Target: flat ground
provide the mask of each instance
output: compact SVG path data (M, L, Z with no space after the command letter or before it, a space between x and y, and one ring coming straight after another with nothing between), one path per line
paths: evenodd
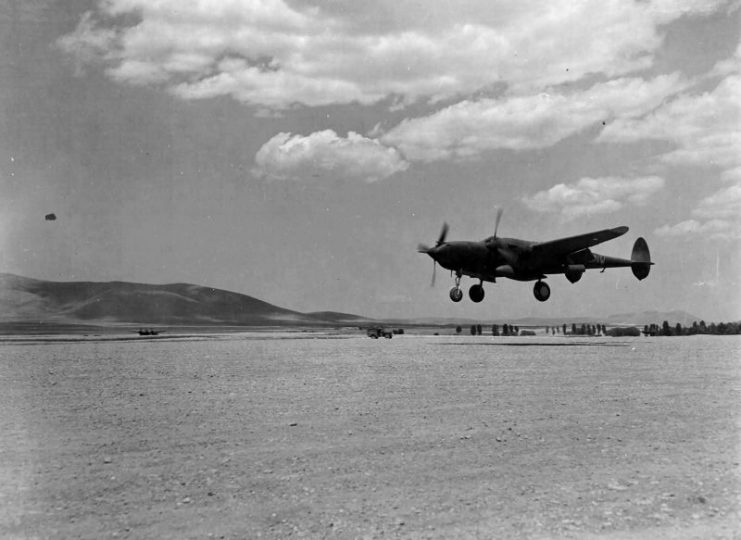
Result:
M0 535L4 538L366 538L741 538L741 444L741 339L716 337L613 339L398 337L388 340L347 337L303 339L251 334L180 339L1 342L0 347Z

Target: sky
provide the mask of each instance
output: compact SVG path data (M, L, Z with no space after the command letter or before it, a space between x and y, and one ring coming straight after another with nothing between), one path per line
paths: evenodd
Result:
M186 282L241 292L296 311L336 310L376 317L458 317L491 319L615 314L651 310L684 310L708 321L741 320L741 2L716 0L597 1L385 0L358 2L347 0L8 0L0 10L0 271L53 281ZM436 241L444 221L450 225L449 240L481 240L494 233L497 208L504 209L498 235L540 241L624 225L631 231L592 250L601 254L627 258L637 237L646 238L655 264L648 279L638 282L626 268L587 272L578 284L550 275L551 299L543 304L534 299L531 284L505 280L487 284L484 302L452 304L447 295L454 279L440 268L432 288L432 261L415 248Z

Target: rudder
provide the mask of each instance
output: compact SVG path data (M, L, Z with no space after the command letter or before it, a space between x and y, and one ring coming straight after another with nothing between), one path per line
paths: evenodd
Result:
M639 237L634 244L631 256L631 268L633 273L637 279L642 280L646 278L649 274L651 265L653 264L650 259L650 253L647 243L644 238Z

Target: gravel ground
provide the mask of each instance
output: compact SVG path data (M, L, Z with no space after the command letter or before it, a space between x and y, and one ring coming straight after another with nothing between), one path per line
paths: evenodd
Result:
M141 341L105 339L0 342L0 430L0 536L13 538L741 538L741 408L741 339L729 337L611 339L398 337L379 341L362 338L300 339L294 336L230 335Z

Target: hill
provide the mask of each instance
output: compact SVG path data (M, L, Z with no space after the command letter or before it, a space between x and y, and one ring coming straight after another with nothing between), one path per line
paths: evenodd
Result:
M276 306L248 295L202 286L184 283L157 285L126 282L58 282L38 280L11 274L0 274L0 323L7 327L11 324L22 323L70 325L100 325L121 324L199 326L357 326L382 323L366 317L331 311L304 313ZM605 317L583 316L578 317L501 319L487 321L458 318L387 319L383 323L394 326L449 326L454 325L506 323L522 326L560 326L564 324L598 323L613 326L660 324L665 320L673 326L678 322L687 327L701 318L682 311L659 312L647 311L638 313L624 313Z
M661 325L663 321L668 321L673 327L677 322L684 326L690 326L694 322L700 322L702 318L680 310L668 311L670 312L647 311L636 313L627 313L612 315L605 320L605 324L618 326L629 325L639 325L656 324Z
M661 325L665 319L673 326L678 322L685 326L690 326L694 320L699 322L701 318L683 311L675 311L666 312L650 311L618 314L606 316L583 315L577 316L567 316L555 318L551 317L499 318L493 318L489 320L481 320L466 318L422 318L411 320L397 320L392 322L396 324L410 324L436 326L464 325L477 324L512 324L524 327L556 326L587 323L594 324L604 324L608 326L642 326L653 323Z
M323 311L321 312L314 312L306 313L306 315L315 319L338 324L349 325L362 325L373 320L366 317L345 313L330 311Z
M0 274L0 322L34 321L61 324L96 324L128 323L150 325L225 325L248 326L301 325L335 325L344 320L358 322L364 319L353 315L337 313L324 313L306 314L276 306L250 296L219 289L183 283L158 285L124 282L55 282L38 280L10 274Z

